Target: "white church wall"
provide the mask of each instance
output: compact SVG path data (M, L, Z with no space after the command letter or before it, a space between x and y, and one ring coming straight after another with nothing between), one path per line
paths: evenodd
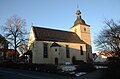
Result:
M72 57L75 56L76 58L76 60L82 60L86 62L86 49L85 44L70 43L58 42L57 43L62 46L60 47L50 47L53 42L45 41L34 41L32 48L33 56L32 62L38 64L55 64L55 58L58 58L58 64L65 64L63 63L68 62L72 63ZM43 55L44 51L43 50L43 43L47 43L48 45L48 58L44 58ZM69 46L70 58L66 58L66 45L68 45ZM84 47L83 48L83 51L84 55L81 55L80 52L80 46ZM54 50L58 49L57 50L57 51Z

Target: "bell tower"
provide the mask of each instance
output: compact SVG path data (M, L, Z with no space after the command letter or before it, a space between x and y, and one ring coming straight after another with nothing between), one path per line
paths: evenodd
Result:
M77 18L74 23L74 25L70 28L71 32L75 32L79 37L79 38L85 42L86 43L86 47L87 53L86 51L87 55L88 62L91 58L92 60L92 48L91 43L90 30L90 25L86 24L84 20L81 18L81 14L80 10L77 10L76 12Z

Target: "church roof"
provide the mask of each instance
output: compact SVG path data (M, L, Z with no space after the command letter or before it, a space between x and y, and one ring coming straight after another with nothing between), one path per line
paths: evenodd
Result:
M3 42L8 43L8 41L4 38L6 37L3 37L0 33L0 42Z
M77 16L77 18L75 22L74 21L74 26L78 24L85 24L86 25L85 21L80 17L82 16Z
M40 27L32 26L34 34L35 34L35 39L38 41L48 41L61 42L77 43L85 44L84 41L82 41L76 33L67 31L53 29Z

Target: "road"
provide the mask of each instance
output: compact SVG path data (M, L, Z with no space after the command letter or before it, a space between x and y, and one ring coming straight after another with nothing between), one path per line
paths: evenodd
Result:
M0 68L0 79L99 79L99 78L101 75L102 71L100 70L95 71L83 76L79 77L69 77L53 74L41 72L30 71L22 70L14 69L4 68Z

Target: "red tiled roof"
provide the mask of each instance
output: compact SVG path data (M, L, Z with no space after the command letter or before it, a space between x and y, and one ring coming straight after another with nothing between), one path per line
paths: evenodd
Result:
M15 50L13 49L8 49L7 48L6 53L9 53L14 54L15 52ZM19 55L19 53L16 49L16 54Z
M60 42L64 42L77 43L85 44L85 42L81 40L77 34L73 32L66 31L53 29L39 27L33 26L33 31L35 35L36 40L41 41L49 41Z
M112 57L116 54L112 53L108 53L102 52L98 52L99 54L104 56L107 57Z
M7 49L5 53L6 53L6 58L12 58L13 55L15 55L19 56L19 54L17 50L16 49L16 54L14 49Z

